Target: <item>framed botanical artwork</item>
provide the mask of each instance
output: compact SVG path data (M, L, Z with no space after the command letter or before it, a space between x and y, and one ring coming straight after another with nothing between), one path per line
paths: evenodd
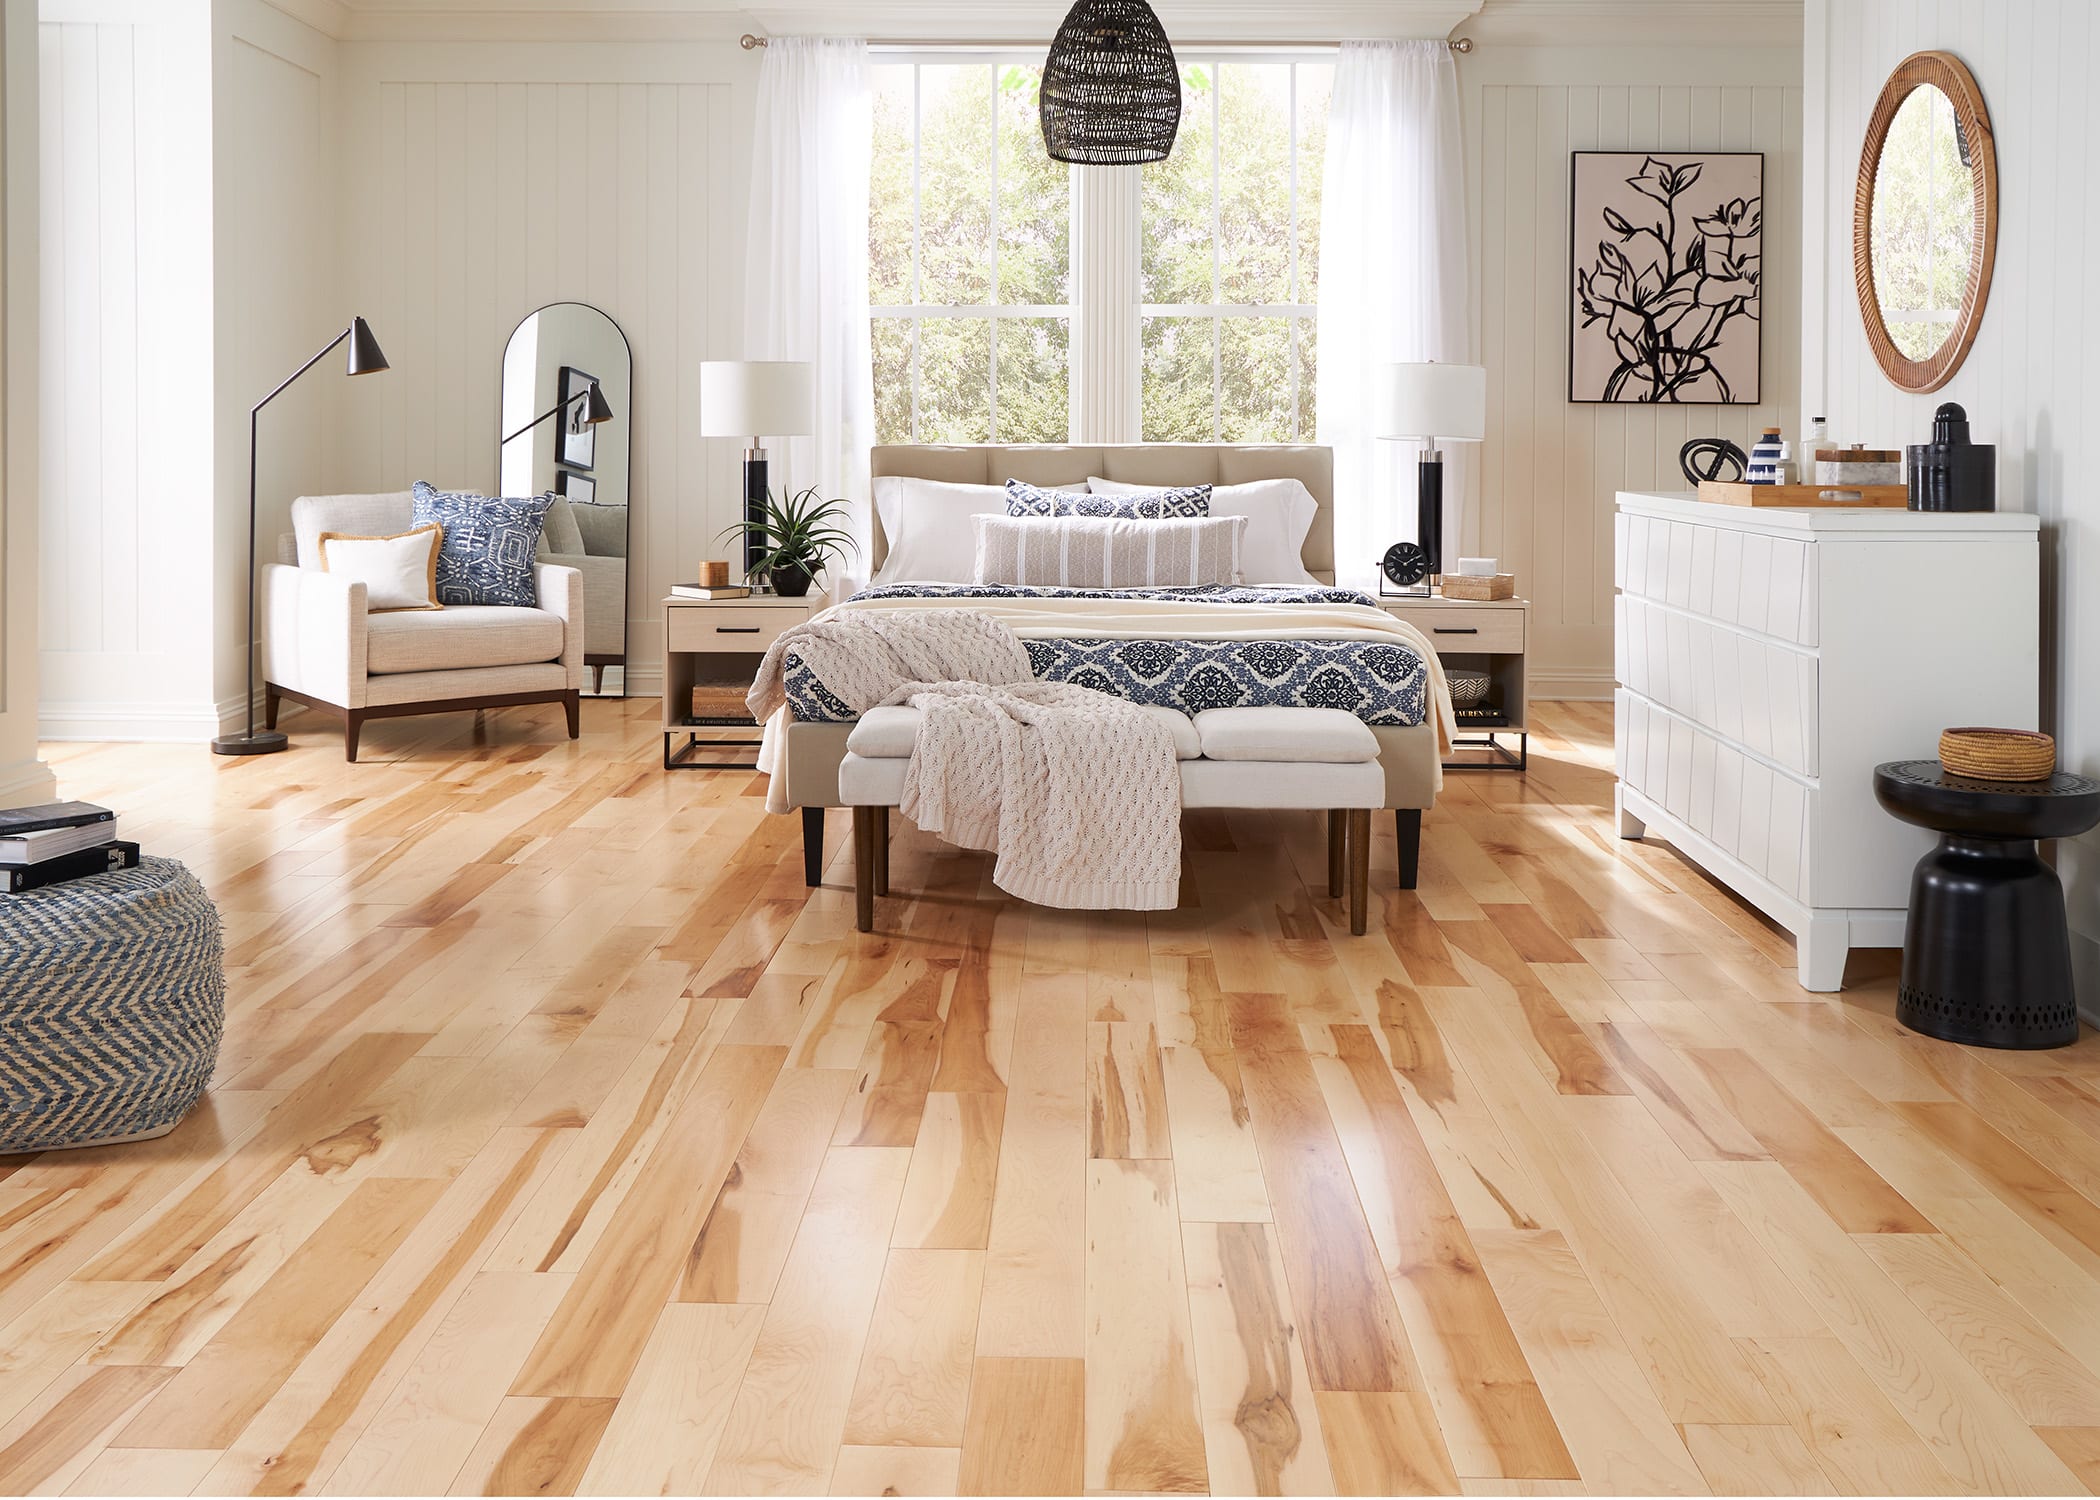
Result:
M561 463L580 469L591 469L594 463L595 426L587 420L587 402L575 398L584 397L597 378L575 367L563 365L558 370L558 398L563 404L558 423L558 457Z
M1756 404L1761 398L1762 153L1715 152L1576 152L1572 154L1570 372L1571 402L1715 404Z
M568 499L575 504L595 505L595 479L588 475L564 469L557 469L555 476L555 493Z

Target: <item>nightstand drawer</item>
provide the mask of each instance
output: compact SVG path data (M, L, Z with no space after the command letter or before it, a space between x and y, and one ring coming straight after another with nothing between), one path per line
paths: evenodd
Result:
M1525 649L1524 610L1440 604L1411 608L1386 602L1387 611L1419 629L1441 653L1522 653Z
M667 609L667 650L695 652L764 652L780 635L809 618L804 609L761 606L709 605L693 607L671 607Z

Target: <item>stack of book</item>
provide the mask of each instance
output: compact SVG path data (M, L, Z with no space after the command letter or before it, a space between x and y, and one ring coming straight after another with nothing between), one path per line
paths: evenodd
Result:
M750 597L752 590L748 585L723 585L713 586L681 583L672 585L671 592L674 597L702 600L740 599Z
M0 810L0 893L19 893L94 874L135 867L139 862L139 845L119 840L116 816L110 809L81 802L65 802Z

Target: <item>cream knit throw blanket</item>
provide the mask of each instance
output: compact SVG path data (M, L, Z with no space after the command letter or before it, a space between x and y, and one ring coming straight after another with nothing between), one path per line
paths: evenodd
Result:
M792 628L768 650L747 703L755 718L766 719L784 703L781 658L789 645L856 714L883 703L909 703L921 716L900 800L901 811L917 825L960 846L995 852L994 883L1021 899L1066 908L1145 910L1172 908L1177 902L1180 859L1180 780L1171 734L1157 718L1126 700L1075 685L1033 682L1025 649L1009 629L979 611L954 610L843 615Z

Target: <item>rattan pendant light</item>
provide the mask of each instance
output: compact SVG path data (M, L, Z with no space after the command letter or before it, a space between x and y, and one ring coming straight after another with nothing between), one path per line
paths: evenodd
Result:
M1177 134L1181 106L1180 81L1174 53L1162 25L1146 0L1077 0L1055 36L1042 76L1038 108L1048 153L1054 160L1087 165L1129 165L1165 160Z

